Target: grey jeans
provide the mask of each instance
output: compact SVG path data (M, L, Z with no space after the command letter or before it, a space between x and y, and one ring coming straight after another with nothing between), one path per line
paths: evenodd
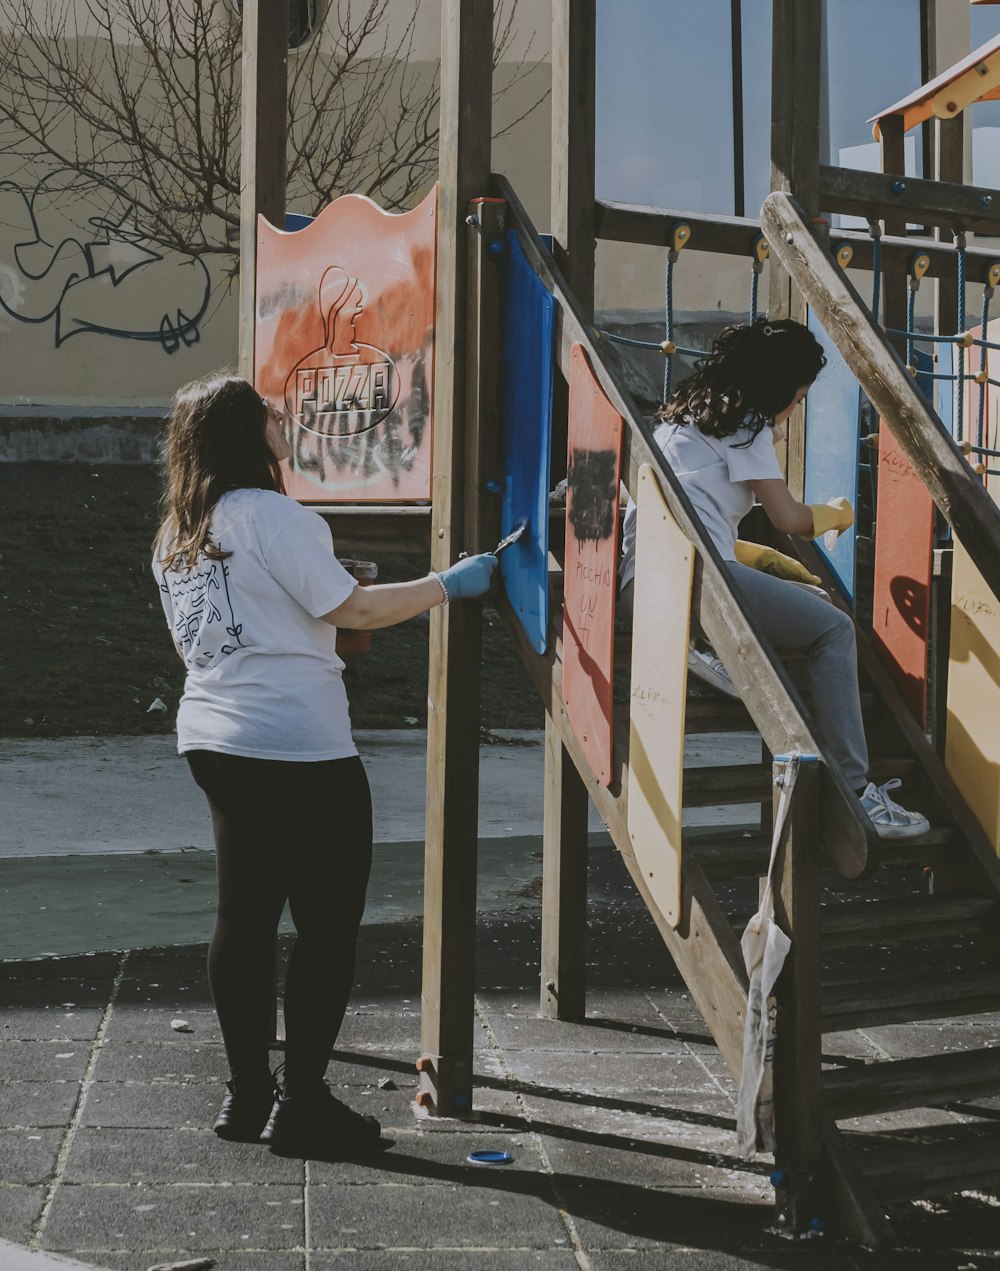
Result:
M805 654L805 672L812 695L812 712L824 740L852 786L860 791L867 783L868 755L861 710L854 625L849 616L832 604L820 589L765 574L736 562L727 562L727 566L764 634L779 652Z
M726 564L763 633L779 653L800 653L806 656L806 674L812 694L813 716L827 745L852 786L859 791L867 784L868 754L861 711L854 626L850 618L830 602L822 589L772 576L732 561ZM626 622L630 622L633 585L629 583L622 592L619 614Z

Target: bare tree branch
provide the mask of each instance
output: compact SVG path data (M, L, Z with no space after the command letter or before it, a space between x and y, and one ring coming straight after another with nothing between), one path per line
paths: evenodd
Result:
M231 0L52 0L43 5L0 0L0 136L9 180L37 180L43 169L68 169L96 185L105 183L127 192L136 233L191 257L209 254L236 259L239 216L242 25ZM316 33L289 56L287 181L289 204L316 214L334 197L357 189L389 208L404 208L427 188L436 173L440 87L437 67L414 60L419 0L400 24L401 7L388 0L330 0ZM494 23L494 68L513 55L518 0L503 0ZM509 92L530 70L530 38L497 93ZM543 94L503 128L504 133L542 104Z

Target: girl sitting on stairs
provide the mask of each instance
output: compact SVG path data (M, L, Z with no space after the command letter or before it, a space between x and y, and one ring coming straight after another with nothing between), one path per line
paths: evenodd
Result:
M878 787L868 779L868 757L860 701L854 628L851 618L830 602L818 579L791 557L737 538L738 524L757 500L777 531L811 540L830 531L840 534L853 524L854 512L844 497L817 506L800 503L790 494L773 447L783 435L781 428L826 363L820 344L805 326L795 321L760 318L751 324L731 325L716 339L712 351L662 408L655 438L766 637L780 652L804 654L817 724L881 838L916 838L930 829L926 817L901 808L888 794L901 784L896 778ZM635 564L636 508L630 501L625 517L620 610L626 618L631 614ZM701 652L692 644L688 670L722 692L738 697L734 684L714 652Z

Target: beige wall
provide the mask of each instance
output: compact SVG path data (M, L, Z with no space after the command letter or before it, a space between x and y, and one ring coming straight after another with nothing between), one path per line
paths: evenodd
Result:
M237 354L237 294L227 276L228 258L206 255L198 259L164 248L135 234L127 192L97 186L48 159L25 163L0 147L0 339L4 348L0 376L0 413L31 406L67 413L103 407L123 412L164 406L178 386L216 367L235 364ZM549 4L520 0L511 61L498 67L496 85L504 93L497 107L496 128L501 131L548 93ZM548 100L496 143L496 165L510 176L543 227L548 216ZM437 72L440 41L441 0L425 0L419 11L412 66L428 83ZM388 26L391 40L412 13L412 4L399 0ZM293 188L289 193L289 209L307 210ZM336 27L327 22L320 38L335 40ZM46 12L46 0L30 0L36 15ZM81 25L80 37L92 44L93 30ZM84 14L83 0L76 0L77 16Z

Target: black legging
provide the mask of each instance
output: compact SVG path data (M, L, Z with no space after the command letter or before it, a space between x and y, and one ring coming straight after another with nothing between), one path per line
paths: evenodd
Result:
M217 853L218 916L208 955L209 981L234 1081L256 1086L268 1080L268 1050L272 1025L275 937L286 899L297 934L288 965L283 997L286 1034L284 1093L313 1089L322 1081L340 1028L353 982L356 939L363 912L372 854L371 796L365 771L359 757L317 762L289 762L249 758L208 751L192 751L185 755L196 781L209 798Z

